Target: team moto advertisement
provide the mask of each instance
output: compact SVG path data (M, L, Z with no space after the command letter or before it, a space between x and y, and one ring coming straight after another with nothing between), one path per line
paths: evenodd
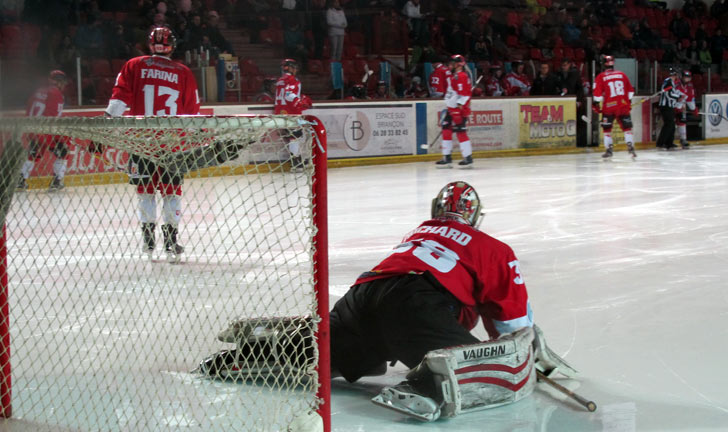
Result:
M576 133L577 129L576 108L574 100L554 101L532 101L519 102L519 140L521 148L568 147L576 147Z

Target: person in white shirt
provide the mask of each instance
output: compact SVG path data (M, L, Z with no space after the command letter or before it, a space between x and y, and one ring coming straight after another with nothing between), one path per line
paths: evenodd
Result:
M344 12L340 4L339 0L332 0L330 6L327 10L326 17L329 30L329 34L331 45L331 61L341 61L345 31L347 24L347 20Z

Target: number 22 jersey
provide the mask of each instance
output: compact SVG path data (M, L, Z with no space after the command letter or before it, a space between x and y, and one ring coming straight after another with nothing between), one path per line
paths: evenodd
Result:
M478 316L482 317L486 329L492 338L533 324L532 314L524 281L520 273L519 262L509 246L466 224L450 218L438 218L424 222L409 234L404 239L387 257L370 271L363 274L357 279L356 284L396 275L429 273L463 304L459 320L464 327L471 329L477 324Z

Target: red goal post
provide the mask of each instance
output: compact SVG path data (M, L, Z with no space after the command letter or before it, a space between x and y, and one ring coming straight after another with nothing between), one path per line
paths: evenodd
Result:
M330 430L330 371L328 317L328 272L326 132L320 120L310 116L242 115L135 118L0 118L0 225L0 407L3 417L16 416L35 423L81 430L173 430L182 426L196 430L284 430L301 426L313 411L317 420L299 430ZM237 379L210 379L194 372L202 359L217 351L230 348L214 338L229 320L308 316L315 348L296 361L310 366L291 371L290 367L273 368L273 376L262 380L254 374ZM150 260L142 253L137 188L126 183L126 161L131 154L154 162L158 173L183 176L179 237L186 250L179 265L162 260L162 233L157 230L157 247ZM64 191L46 191L53 168L34 166L25 191L14 191L29 148L35 142L50 147L63 142L75 156L103 164L103 172L66 177ZM166 197L156 192L154 204L158 226L175 220Z

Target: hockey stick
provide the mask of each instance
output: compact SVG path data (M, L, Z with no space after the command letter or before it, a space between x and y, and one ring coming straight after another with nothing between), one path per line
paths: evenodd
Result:
M588 411L593 412L597 409L596 403L588 400L581 396L575 393L551 379L544 374L540 371L537 371L537 376L539 380L542 380L553 387L571 398L587 409Z
M699 115L708 116L718 116L727 121L728 121L728 117L727 119L724 115L716 113L698 112Z

